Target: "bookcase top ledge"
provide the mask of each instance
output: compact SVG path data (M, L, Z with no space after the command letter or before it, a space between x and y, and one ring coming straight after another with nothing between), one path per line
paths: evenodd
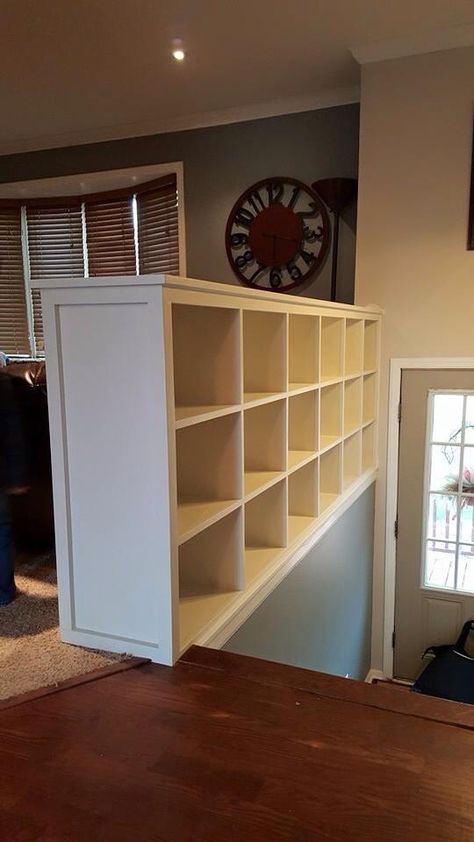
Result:
M94 289L111 287L142 286L160 286L166 289L225 296L240 300L243 307L251 305L251 302L259 301L266 305L271 304L273 308L287 311L293 307L306 308L315 313L324 311L324 315L342 315L346 313L350 318L365 317L381 317L384 311L376 305L355 305L296 295L273 293L233 284L195 279L173 275L157 274L135 276L100 276L88 278L56 277L48 277L32 280L31 284L32 288L41 290L54 289ZM220 306L225 306L225 302L220 302Z

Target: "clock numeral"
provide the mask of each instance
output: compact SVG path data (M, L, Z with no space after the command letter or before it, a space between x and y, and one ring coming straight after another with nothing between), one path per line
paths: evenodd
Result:
M266 208L266 206L258 190L254 192L250 194L247 200L257 215L259 213Z
M249 239L247 234L240 233L232 234L230 239L232 248L237 248L247 244Z
M305 225L303 235L304 233L304 240L308 242L308 243L312 243L317 241L321 241L323 237L323 231L322 226L318 226L316 230L312 229L308 226Z
M282 280L280 272L278 268L272 268L270 275L270 284L273 289L275 289L281 286Z
M297 212L297 215L302 219L315 218L321 213L316 202L312 200L309 204L311 210Z
M281 183L274 183L272 182L267 185L267 191L270 205L277 204L280 200L283 194L284 190L284 185Z
M254 272L248 279L249 284L250 283L256 283L258 277L261 273L265 271L267 267L266 267L262 264L258 264L258 267Z
M292 191L292 194L290 200L288 204L288 208L293 209L300 193L301 192L300 187L296 186Z
M235 261L236 266L241 270L245 268L249 264L253 262L254 256L251 250L247 250L244 254L237 257Z
M244 208L240 208L238 212L236 213L235 218L235 223L239 224L245 227L250 228L251 223L253 222L255 217L248 209Z
M302 278L302 273L298 266L294 265L296 264L289 263L286 267L289 274L292 280L296 281Z
M316 255L312 252L305 251L305 250L300 248L299 253L308 267L309 266L313 263L316 258Z

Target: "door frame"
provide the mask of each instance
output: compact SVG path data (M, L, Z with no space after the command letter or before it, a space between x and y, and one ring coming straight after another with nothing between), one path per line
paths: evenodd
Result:
M397 515L399 460L399 440L400 436L399 407L401 395L402 370L459 369L474 369L474 357L429 357L417 358L390 358L389 378L388 421L386 489L385 505L384 600L383 657L383 674L389 678L393 678L394 650L392 646L392 637L395 624L396 549L396 541L394 528Z

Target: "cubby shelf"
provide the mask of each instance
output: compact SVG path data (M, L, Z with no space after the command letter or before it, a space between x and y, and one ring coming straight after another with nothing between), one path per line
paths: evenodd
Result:
M282 399L286 397L286 392L244 392L244 400L245 408L249 408L273 402Z
M288 473L292 472L308 462L316 458L318 452L309 450L300 451L296 450L290 450L288 453Z
M181 499L178 505L178 543L183 543L196 534L209 526L237 507L241 502L237 500L185 500Z
M360 431L347 438L344 442L343 449L343 489L345 490L351 486L360 476L362 472L361 435Z
M355 499L374 478L377 461L377 414L379 379L380 311L375 307L363 307L174 276L148 275L137 278L68 279L65 284L44 280L43 308L50 380L50 410L58 436L52 441L55 505L70 518L74 515L75 547L71 549L69 527L57 531L57 551L61 582L61 634L65 640L81 645L101 644L171 665L191 642L220 646L261 597L271 591L294 564L305 541L317 541L325 523ZM100 357L102 362L91 379L78 377L77 362L85 352L89 367ZM115 357L126 329L136 353ZM60 333L57 329L57 312L67 290L67 308ZM108 599L86 599L94 569L94 588ZM91 440L96 458L84 463L81 454ZM126 518L116 514L122 510L124 478L128 489ZM94 343L81 343L84 330L93 329ZM74 436L64 437L65 410ZM115 380L127 379L127 389L111 388ZM111 552L102 551L106 537ZM101 431L108 429L106 447Z
M225 592L209 593L180 598L179 607L180 651L184 651L194 641L199 637L210 623L216 620L223 611L231 605L238 595L236 592Z
M224 416L180 429L176 431L177 529L177 541L181 543L227 513L238 505L242 497L241 446L241 413Z
M319 505L319 498L318 489L319 485L318 460L313 460L290 475L288 479L288 544L293 544L303 534L312 528L318 515Z
M286 480L283 480L247 503L244 508L245 536L245 576L247 584L260 575L268 565L273 563L287 544L287 515Z
M176 521L180 589L179 596L180 650L204 635L245 599L246 589L260 587L317 527L319 519L334 511L340 499L375 465L375 422L377 387L378 318L365 317L364 311L312 312L293 306L286 312L270 306L240 307L204 306L201 301L197 307L181 303L172 305L174 369L177 510Z
M320 513L322 513L335 503L342 490L341 459L342 453L341 451L342 445L338 445L320 456L320 492L319 497Z
M240 406L230 405L208 405L206 406L180 407L175 408L176 429L181 429L185 427L215 418L220 417L240 411Z
M286 473L279 471L244 471L244 494L245 498L254 496L284 477Z
M363 356L364 364L364 371L367 372L376 370L378 353L377 341L378 331L378 324L376 320L365 320L364 325L364 352Z

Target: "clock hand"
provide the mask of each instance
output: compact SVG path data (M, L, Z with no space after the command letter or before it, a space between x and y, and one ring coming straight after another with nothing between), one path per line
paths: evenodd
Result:
M264 232L262 232L262 236L268 238L272 238L275 240L281 240L296 243L300 243L301 241L300 239L296 239L292 237L287 237L280 235L268 234Z

